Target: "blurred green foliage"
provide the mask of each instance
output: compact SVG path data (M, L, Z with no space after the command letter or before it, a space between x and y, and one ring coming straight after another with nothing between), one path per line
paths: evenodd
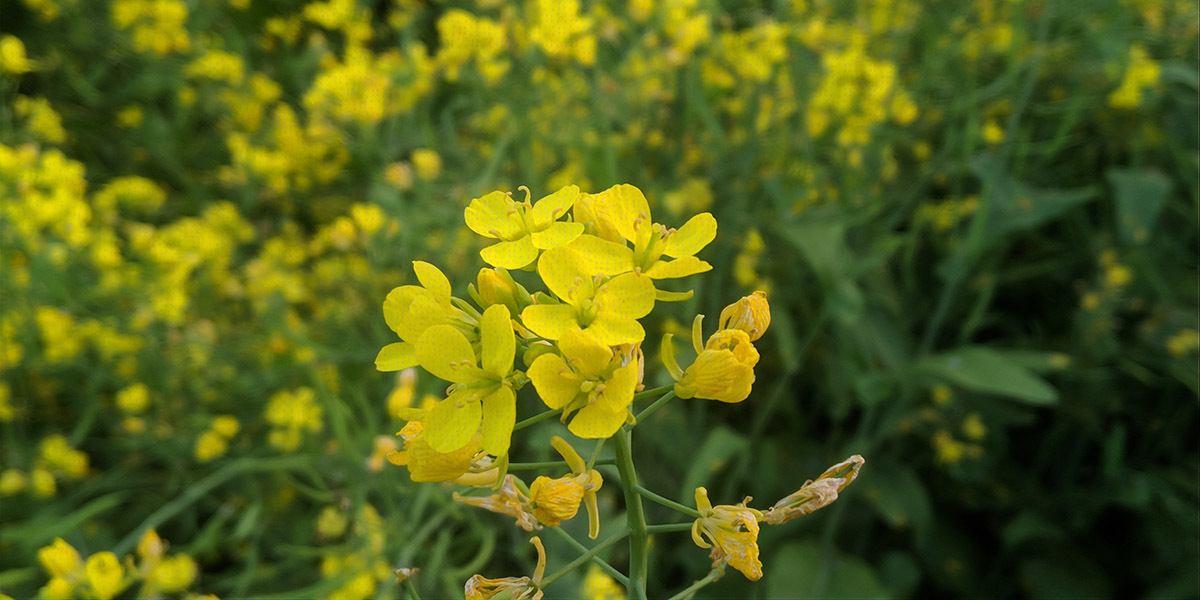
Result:
M149 527L200 565L192 590L232 597L398 597L392 567L418 566L418 587L433 598L454 595L471 573L528 573L532 552L510 523L451 504L444 491L414 484L382 458L395 444L396 408L441 391L422 377L412 387L374 371L371 357L390 338L378 306L389 288L409 281L408 261L433 258L459 282L473 277L479 244L461 225L461 210L475 195L525 184L542 193L572 182L592 192L627 180L670 215L712 210L722 228L703 258L716 266L675 316L708 313L756 287L769 290L774 318L750 401L733 407L680 401L659 412L636 441L647 487L684 500L702 480L723 503L748 495L770 502L851 452L868 457L862 476L840 503L799 523L762 532L765 586L727 576L704 593L717 597L1125 596L1194 597L1199 594L1198 383L1198 13L1194 1L1036 1L720 2L709 0L542 2L248 2L1 0L0 5L0 374L0 591L25 598L47 583L36 551L61 536L84 554L130 554ZM675 534L654 536L652 595L703 576L706 554ZM550 460L548 423L536 426L522 460ZM575 551L547 535L553 569ZM581 578L566 577L549 593L573 597ZM649 331L681 327L669 318Z

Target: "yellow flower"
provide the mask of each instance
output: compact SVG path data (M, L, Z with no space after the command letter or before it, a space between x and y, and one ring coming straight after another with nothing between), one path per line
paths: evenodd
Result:
M522 186L527 198L519 204L510 195L496 191L472 200L464 212L465 223L471 230L486 238L500 241L481 250L480 255L487 264L507 269L522 269L538 258L539 251L559 247L569 243L582 233L584 226L579 223L557 220L570 210L579 195L579 187L571 185L563 188L531 204L529 188Z
M616 581L593 563L585 575L581 588L581 594L584 600L626 600L625 592Z
M509 577L497 579L488 579L477 574L472 576L465 584L464 593L466 600L541 600L543 593L540 588L546 565L546 559L545 550L539 537L534 536L531 540L537 551L538 557L533 577Z
M27 476L21 471L14 468L9 468L0 473L0 496L10 496L24 491L28 484Z
M224 455L228 448L228 443L226 439L214 430L206 430L197 439L194 454L196 459L200 462L208 462Z
M185 590L196 578L198 570L195 560L188 555L180 554L163 560L151 569L146 579L146 586L162 593L173 593Z
M211 429L223 437L228 439L236 436L240 429L240 425L238 419L231 415L219 415L213 418Z
M57 491L57 484L54 475L49 471L43 468L34 468L30 473L30 485L33 492L36 496L45 497L51 497L55 495Z
M679 278L711 270L712 265L694 256L716 238L717 222L711 214L706 212L695 215L680 228L675 229L653 222L649 204L641 190L629 184L621 184L589 197L580 204L587 207L575 212L575 217L597 235L571 248L578 256L575 261L594 264L597 271L610 275L631 271L644 274L653 279L668 279ZM632 250L624 242L633 243ZM665 255L674 260L662 260Z
M452 306L452 289L449 280L435 265L421 261L413 261L413 267L421 286L408 285L396 287L387 296L383 304L383 311L386 323L403 341L389 344L380 350L374 362L379 371L398 371L418 364L414 345L424 332L432 326L450 323L459 311Z
M693 398L711 399L729 403L737 403L745 400L750 394L755 377L753 368L758 363L759 355L750 340L749 334L740 329L721 329L710 337L704 347L699 345L701 317L697 317L693 329L693 344L697 352L696 360L685 370L681 371L674 357L674 350L670 335L664 336L662 348L662 359L677 382L674 389L677 396L684 399Z
M757 581L763 575L757 542L759 530L758 520L763 514L745 505L749 498L736 505L719 505L714 507L709 500L706 488L698 487L695 493L695 500L700 516L693 524L691 533L694 542L702 548L712 548L711 557L715 565L725 563L740 571L748 580Z
M482 445L484 450L498 457L507 453L515 420L515 394L508 377L512 370L516 347L510 312L504 305L493 305L485 310L480 320L480 356L478 360L468 337L451 325L435 325L427 329L416 343L416 355L421 367L440 378L453 383L449 395L430 410L425 421L425 434L432 448L439 452L451 452L465 446L482 427Z
M720 314L719 323L719 329L738 329L747 333L751 342L756 341L764 335L771 322L770 310L765 291L757 291L752 294L744 297L724 308Z
M53 577L48 582L40 591L40 596L46 600L69 600L74 596L75 583L62 577Z
M641 342L645 336L645 331L637 320L652 312L655 300L655 289L650 279L635 273L624 273L611 278L595 274L603 271L598 264L588 262L585 257L572 251L569 246L547 251L539 262L538 272L550 291L563 302L534 304L527 307L521 312L521 319L525 326L541 337L552 340L559 340L567 330L580 328L596 337L602 344L611 346ZM592 236L580 236L580 240L587 238L600 241Z
M398 434L404 442L402 450L388 454L387 459L393 464L406 467L409 471L410 479L415 482L437 482L454 480L466 474L472 467L480 450L480 444L477 436L464 446L449 453L439 453L430 446L424 433L425 425L422 420L410 420Z
M85 567L86 578L94 596L100 600L109 600L119 593L124 587L124 570L116 555L109 551L103 551L88 557Z
M81 557L74 547L61 538L56 538L51 544L38 550L37 555L39 561L47 573L53 577L65 577L76 571L81 563Z
M425 180L431 180L436 178L440 174L442 166L442 161L440 156L435 150L422 148L412 151L411 161L418 178Z
M136 551L143 563L152 564L157 563L165 553L166 545L154 529L148 529L143 535L137 546Z
M576 515L581 502L585 503L589 518L589 537L595 539L599 534L599 515L596 493L603 485L603 478L599 472L593 469L588 469L581 456L561 437L555 435L550 442L572 471L571 475L555 478L540 476L536 479L530 489L533 512L540 523L551 527L558 526L562 521L571 519Z
M763 521L770 524L780 524L811 513L836 501L839 493L854 481L865 461L861 455L853 455L845 460L828 468L815 480L806 481L800 489L777 502L773 507L762 513Z
M0 73L19 75L30 71L33 67L32 62L28 60L23 42L17 37L10 35L0 36Z
M558 343L559 354L549 353L537 357L530 366L527 374L544 403L551 409L563 409L563 420L575 413L567 428L578 437L596 439L610 437L625 423L639 377L636 363L623 364L610 348L582 330L572 329L562 335Z
M539 519L533 512L530 499L521 489L521 484L515 476L507 474L498 489L488 496L466 496L454 493L452 497L454 501L465 505L477 507L495 513L509 516L515 519L517 526L526 531L533 531L540 528Z
M139 414L145 411L149 404L149 390L143 383L136 383L119 391L116 396L116 405L124 412L132 414Z

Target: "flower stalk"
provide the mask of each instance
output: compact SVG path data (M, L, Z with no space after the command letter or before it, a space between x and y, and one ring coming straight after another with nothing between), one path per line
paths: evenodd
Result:
M632 454L630 429L623 427L614 435L617 464L626 506L630 553L627 591L631 600L647 600L646 586L648 563L648 533L641 495L637 493L638 481Z

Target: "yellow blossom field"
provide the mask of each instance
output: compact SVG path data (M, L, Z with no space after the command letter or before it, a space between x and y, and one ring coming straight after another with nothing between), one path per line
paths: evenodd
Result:
M278 0L0 0L0 599L681 600L692 598L1196 598L1200 593L1200 14L1195 0Z

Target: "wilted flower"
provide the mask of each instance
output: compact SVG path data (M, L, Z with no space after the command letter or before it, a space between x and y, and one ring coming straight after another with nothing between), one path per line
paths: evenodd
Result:
M771 316L768 302L764 291L757 291L752 294L744 297L724 308L720 314L719 325L720 330L737 329L747 333L751 342L756 341L765 333L770 324Z
M840 492L854 481L866 460L860 455L854 455L830 467L815 480L806 481L800 489L777 502L774 506L763 513L763 520L769 524L780 524L811 513L836 501Z
M581 502L586 503L589 519L589 537L595 539L599 533L599 513L597 504L596 493L603 485L603 478L599 472L594 469L588 469L581 456L562 437L554 436L551 441L552 445L571 469L573 474L553 479L543 476L538 477L531 487L531 498L534 514L540 523L549 526L558 526L562 521L571 519L576 515Z
M531 540L537 551L538 557L533 577L510 577L495 579L489 579L477 574L472 576L465 584L464 593L466 600L540 600L544 594L540 588L546 565L546 559L545 550L539 537L534 536Z
M711 557L715 565L727 564L738 570L749 580L756 581L763 576L757 541L759 531L758 520L762 515L760 511L747 507L748 497L736 505L711 505L706 488L698 487L695 493L695 502L700 515L694 522L691 530L693 541L702 548L712 548Z
M464 496L457 493L452 494L454 501L467 505L477 507L492 512L509 516L514 518L518 527L526 531L533 531L540 528L539 519L534 515L529 496L522 491L520 481L514 476L510 474L505 476L503 483L496 491L487 496Z

